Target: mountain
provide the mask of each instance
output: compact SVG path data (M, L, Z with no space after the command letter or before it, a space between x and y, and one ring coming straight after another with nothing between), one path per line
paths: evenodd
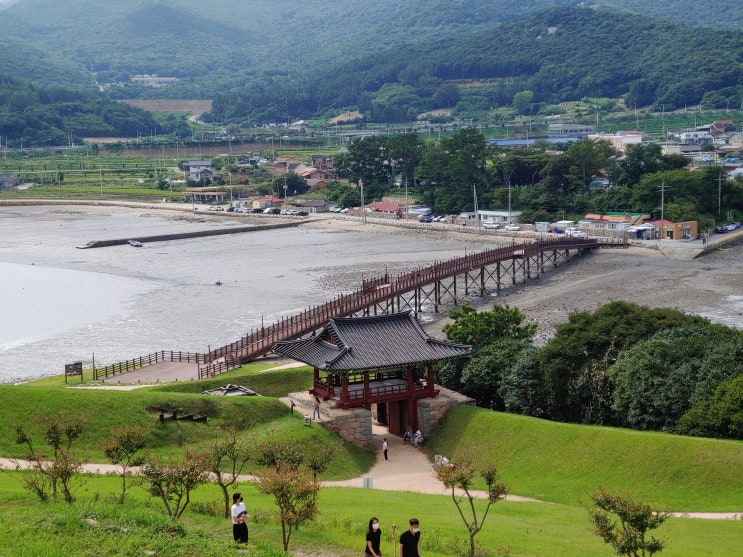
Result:
M716 102L734 102L739 96L742 55L740 32L729 29L743 24L743 3L723 0L701 10L690 0L661 0L651 3L635 0L385 0L216 0L206 3L202 0L19 0L11 5L0 4L0 73L44 87L64 87L116 98L215 98L215 118L224 121L256 123L331 114L343 109L359 109L375 121L404 121L432 109L454 107L461 115L510 104L516 92L532 91L534 106L589 96L626 96L630 105L680 106L698 103L712 94ZM131 81L137 75L178 78L167 86L155 87ZM477 90L461 85L464 79L488 85Z
M300 89L276 78L268 87L223 92L215 97L214 110L219 120L284 120L356 106L372 121L403 122L432 109L453 107L460 113L484 111L500 106L510 106L516 93L530 91L532 105L551 104L591 97L624 97L628 106L654 105L667 111L706 101L708 108L738 107L743 100L743 58L743 32L691 27L661 19L582 8L556 8L537 13L525 19L496 26L490 30L462 38L455 43L445 40L406 45L403 57L395 47L349 60L307 81Z
M701 10L690 0L660 0L650 3L639 0L533 0L527 3L517 0L325 0L212 0L119 0L113 3L96 0L19 0L0 13L0 35L12 42L0 45L0 72L47 85L58 81L51 77L44 83L43 71L23 71L25 61L46 57L87 87L94 78L97 83L126 82L134 74L152 74L179 77L198 92L209 96L223 84L242 85L258 74L306 76L349 59L379 51L444 40L455 42L493 29L497 24L513 22L542 9L555 7L592 6L597 9L649 14L689 24L735 28L743 25L743 3L723 0ZM91 77L80 79L80 72L87 72ZM9 47L14 43L26 48Z

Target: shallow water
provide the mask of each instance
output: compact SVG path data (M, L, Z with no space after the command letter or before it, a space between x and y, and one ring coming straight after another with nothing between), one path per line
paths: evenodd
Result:
M465 254L464 243L438 241L395 232L370 234L303 227L153 243L137 249L127 245L81 250L74 247L92 240L124 238L225 226L225 219L192 222L134 210L109 212L104 209L45 209L0 207L0 340L0 382L12 382L64 372L64 364L82 360L84 367L100 366L162 350L201 352L236 340L252 329L359 287L361 278L396 272Z

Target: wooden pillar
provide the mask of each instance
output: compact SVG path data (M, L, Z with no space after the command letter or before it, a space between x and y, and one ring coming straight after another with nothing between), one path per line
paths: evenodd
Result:
M347 408L349 403L348 377L344 374L341 378L341 396L340 400L342 408Z
M496 287L496 291L499 293L501 289L501 262L499 261L497 262L496 275L497 284Z
M368 372L366 372L363 377L363 381L364 397L365 403L364 407L370 410L371 408L371 402L370 404L371 396L369 376Z
M411 425L414 431L418 429L418 418L416 409L415 388L415 377L414 368L408 367L406 376L408 393L407 404L407 416L409 424Z

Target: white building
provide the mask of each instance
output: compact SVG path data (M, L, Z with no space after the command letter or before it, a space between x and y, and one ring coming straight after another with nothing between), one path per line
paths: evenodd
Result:
M478 210L478 217L481 222L492 222L500 224L507 224L513 222L517 222L521 214L521 211L505 211L501 210L497 211L491 210Z

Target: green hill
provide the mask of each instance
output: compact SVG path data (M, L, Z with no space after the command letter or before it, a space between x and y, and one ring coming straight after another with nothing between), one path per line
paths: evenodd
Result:
M601 427L561 423L461 406L452 410L428 444L429 451L455 459L466 457L480 464L494 462L513 493L549 501L573 505L586 498L586 494L602 488L644 498L661 508L680 511L736 512L741 510L740 494L743 490L743 480L737 472L743 462L743 443Z

